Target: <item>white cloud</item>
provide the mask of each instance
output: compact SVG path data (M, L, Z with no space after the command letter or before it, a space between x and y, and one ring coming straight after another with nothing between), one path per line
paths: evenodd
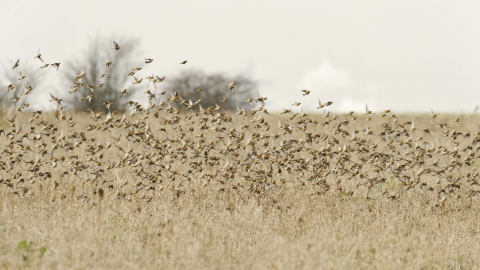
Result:
M350 82L347 73L341 70L334 68L328 61L324 61L320 66L313 70L308 72L301 80L299 84L299 88L312 90L312 94L313 93L325 95L333 92L337 93L339 91L343 92L347 91L350 87Z

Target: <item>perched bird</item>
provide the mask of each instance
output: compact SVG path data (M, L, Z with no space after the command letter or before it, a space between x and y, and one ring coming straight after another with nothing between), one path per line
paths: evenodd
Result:
M112 62L110 61L105 63L107 64L106 65L107 69L111 67L110 66L112 65Z
M232 93L236 84L236 82L235 81L231 82L228 86L228 88Z
M14 68L18 67L19 63L19 58L14 65L12 69L16 69Z
M300 91L304 93L303 96L305 96L309 94L311 92L308 90L302 90Z
M114 41L113 40L114 48L112 49L119 50L121 47L117 44L119 43L117 43Z
M187 60L184 60L184 61L179 64L186 64L187 62Z
M36 56L34 58L38 59L43 62L44 62L42 58L41 57L40 49L39 49Z
M145 59L145 63L152 63L153 61L154 60L150 58L146 58L148 59Z

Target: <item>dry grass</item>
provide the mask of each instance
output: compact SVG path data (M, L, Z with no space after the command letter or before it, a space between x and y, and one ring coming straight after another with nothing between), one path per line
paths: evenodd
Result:
M196 167L178 157L174 160L171 156L183 145L181 140L166 142L172 148L161 148L168 153L155 163L164 166L171 163L171 168L142 165L144 172L139 173L133 162L126 166L109 169L97 176L91 173L95 164L85 152L88 145L105 144L113 139L109 135L124 135L118 145L125 148L130 144L135 154L148 152L133 140L127 141L124 130L114 128L109 131L91 131L83 145L71 151L58 150L53 157L66 156L66 160L53 167L51 161L44 162L40 172L52 172L52 177L41 177L38 172L29 173L30 164L20 163L12 165L5 164L0 192L0 269L33 268L38 269L264 269L478 269L480 264L480 208L477 185L471 184L465 175L477 171L477 163L459 165L458 169L435 176L423 174L417 184L409 188L410 182L399 179L418 172L419 166L413 166L396 178L385 168L386 181L369 185L364 179L333 171L322 181L311 180L308 173L297 170L258 177L255 170L263 172L267 163L262 163L251 173L241 169L246 163L232 154L227 155L230 164L237 164L238 169L230 180L224 157L219 151L226 146L217 141L210 154L221 158L216 165ZM436 122L448 121L450 116L433 120L425 116L404 115L399 117L398 123L413 119L419 129L431 128L433 134L429 141L438 141L448 149L452 149L452 140L433 132ZM351 159L360 162L354 150L360 148L346 137L333 135L333 124L350 118L341 117L328 126L311 127L308 131L342 139L330 152L337 152L344 142L352 147ZM93 164L87 173L79 172L78 176L69 171L68 156L79 155L78 160ZM102 159L96 158L103 168L115 160L119 162L125 153L111 146ZM461 123L452 123L457 131L476 133L475 116L463 116ZM173 139L180 133L169 126L166 133L156 131L161 125L154 118L148 122L156 137ZM367 138L365 145L378 144L377 153L388 152L387 144L360 131L358 138ZM58 138L62 129L67 136L68 121L53 122L52 116L42 115L46 122L54 123L59 128L50 138ZM381 131L380 125L393 119L377 117L367 125L377 134ZM79 131L89 124L100 124L80 115L74 115ZM292 156L292 163L300 162L313 151L305 149ZM303 133L296 131L279 139L290 140L306 139ZM459 179L460 186L449 191L448 174ZM438 153L424 160L429 162L439 156L441 166L452 159ZM366 161L362 170L367 179L373 179L372 167ZM276 125L277 118L287 121L284 116L264 116L272 127ZM15 145L13 154L4 153L1 160L5 161L21 152ZM26 127L27 116L18 115L16 125ZM35 159L36 151L25 151L22 160ZM471 144L471 139L458 139L460 149ZM8 143L16 140L3 136L0 142L8 150ZM276 169L289 167L269 157ZM250 121L235 119L236 130ZM45 134L43 141L50 147L54 142ZM204 145L217 135L208 132ZM187 134L183 139L195 141L195 134ZM313 143L315 149L326 146L325 142ZM250 126L243 144L255 130ZM279 130L272 128L263 134L277 134ZM422 131L411 131L412 138L421 135ZM408 152L416 146L398 147ZM326 156L328 161L338 162L338 158ZM95 143L88 143L89 138L97 138ZM397 164L409 159L407 154ZM133 124L140 116L128 120ZM267 149L258 143L258 150ZM181 122L185 130L189 124ZM70 173L61 176L64 169ZM159 176L152 181L151 175ZM2 125L8 130L7 122Z

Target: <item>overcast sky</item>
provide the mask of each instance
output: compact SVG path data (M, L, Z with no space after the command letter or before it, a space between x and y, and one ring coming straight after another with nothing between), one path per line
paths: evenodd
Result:
M155 59L144 74L174 75L183 67L201 68L209 72L246 73L259 83L259 92L268 98L267 106L271 111L290 107L294 101L300 101L305 109L315 109L318 97L325 102L334 101L333 110L363 110L366 103L373 110L391 109L398 112L438 111L471 112L480 102L480 1L468 1L294 1L196 1L192 0L178 1L76 1L72 0L30 1L17 0L0 2L0 64L10 66L19 58L37 64L33 58L40 46L45 62L65 62L87 46L88 38L99 34L110 40L111 35L135 37L141 39L139 63L146 57ZM311 89L311 94L305 98L300 94L302 89ZM177 64L184 60L189 60L186 66ZM57 76L50 68L48 76ZM48 95L48 89L34 89L43 92Z

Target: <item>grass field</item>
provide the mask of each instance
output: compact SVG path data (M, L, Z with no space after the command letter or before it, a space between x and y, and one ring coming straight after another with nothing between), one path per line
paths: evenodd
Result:
M279 115L256 114L243 117L226 112L222 115L212 110L199 114L169 112L167 105L132 115L104 117L95 121L87 114L64 114L57 123L52 114L20 113L12 120L13 112L7 112L2 123L0 177L0 269L13 269L265 269L478 269L480 265L480 210L476 138L480 135L477 115L465 115L456 120L450 115L394 115L390 113L373 115L371 120L359 113L356 120L353 116L299 115L291 119L293 114Z

